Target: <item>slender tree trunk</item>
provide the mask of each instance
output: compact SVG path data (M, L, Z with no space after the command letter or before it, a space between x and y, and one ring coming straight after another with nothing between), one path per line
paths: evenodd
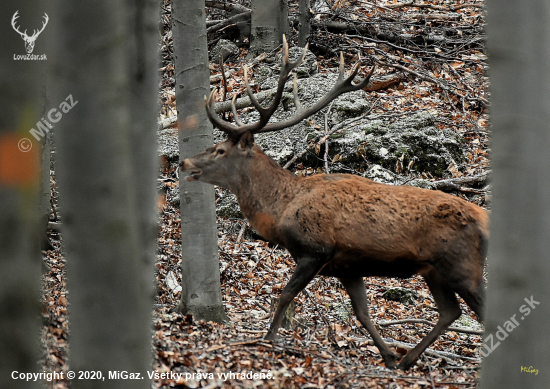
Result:
M127 53L127 62L130 74L130 127L133 135L130 137L133 174L133 189L137 201L135 210L139 225L138 229L141 260L143 268L141 272L146 290L150 293L150 299L154 299L153 276L154 263L156 259L158 227L159 216L156 202L157 196L157 187L155 183L158 176L159 163L157 133L157 119L160 108L158 104L159 66L158 37L158 26L160 17L158 1L153 0L128 0L129 40L130 49Z
M288 16L288 0L252 0L251 5L252 14L251 19L251 33L250 40L251 42L250 51L252 55L257 55L264 52L268 52L277 48L282 42L282 34L288 34L289 29Z
M550 171L550 54L550 3L543 1L524 2L520 0L491 0L487 2L488 44L490 59L493 190L493 204L491 216L491 235L489 247L489 274L487 295L485 343L480 352L484 355L481 388L547 388L550 381L550 361L548 328L550 285L550 239L550 183L547 178Z
M197 319L219 321L227 320L222 304L220 283L215 206L214 186L199 182L186 182L182 176L180 180L180 196L182 251L182 299L179 306L180 312L193 314ZM213 145L212 127L207 118L204 106L204 96L209 95L209 74L204 0L190 0L183 2L172 2L172 10L176 76L176 99L180 132L180 158L185 159Z
M311 28L310 22L311 20L310 4L310 0L299 0L299 46L304 48L309 39Z
M66 250L70 325L69 364L72 371L101 371L106 380L72 380L72 388L86 387L151 388L148 380L109 380L108 371L138 372L145 377L150 369L152 272L151 260L152 256L150 219L155 207L151 194L156 186L154 167L156 145L148 132L155 129L157 89L154 83L156 64L154 25L158 15L154 2L128 0L121 2L84 0L77 2L54 2L52 15L55 47L52 57L55 92L52 101L67 102L71 107L60 119L56 133L57 171L61 207L63 242Z
M44 2L23 2L10 0L2 3L3 16L0 26L2 37L0 41L0 108L0 329L0 388L26 387L41 387L40 382L26 382L12 379L12 372L37 372L39 352L39 296L41 260L39 246L37 207L39 183L40 144L29 133L41 116L43 105L40 89L43 61L14 61L14 55L26 55L24 42L8 22L18 10L19 18L16 23L22 31L40 25L44 11ZM34 54L44 54L42 36L36 43Z

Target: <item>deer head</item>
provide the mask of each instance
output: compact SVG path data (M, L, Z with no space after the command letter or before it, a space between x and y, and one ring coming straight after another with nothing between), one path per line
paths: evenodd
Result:
M34 30L33 36L28 36L26 33L27 30L21 33L16 25L16 19L19 18L18 11L16 11L11 20L11 24L14 30L19 33L25 42L25 46L27 53L31 54L34 50L35 42L37 38L47 25L49 18L47 14L44 15L44 21L41 30Z

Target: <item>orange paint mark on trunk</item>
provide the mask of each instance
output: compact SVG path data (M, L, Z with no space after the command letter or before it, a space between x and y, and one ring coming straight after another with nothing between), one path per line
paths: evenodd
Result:
M28 186L37 182L39 175L39 165L37 148L32 149L32 145L28 139L23 139L12 133L0 135L0 186L8 187L11 186ZM27 150L26 152L21 150Z

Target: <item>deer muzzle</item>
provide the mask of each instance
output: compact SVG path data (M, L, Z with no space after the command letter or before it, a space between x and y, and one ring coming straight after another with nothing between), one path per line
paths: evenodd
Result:
M188 175L184 178L188 181L192 181L199 180L200 175L202 174L202 170L196 167L190 159L186 159L181 162L179 166L182 171L184 172L188 172Z

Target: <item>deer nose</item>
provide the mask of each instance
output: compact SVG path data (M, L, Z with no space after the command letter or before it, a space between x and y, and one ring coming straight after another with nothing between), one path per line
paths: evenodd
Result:
M192 161L190 160L192 159L187 158L180 162L179 166L182 171L188 170L196 168L196 167Z

